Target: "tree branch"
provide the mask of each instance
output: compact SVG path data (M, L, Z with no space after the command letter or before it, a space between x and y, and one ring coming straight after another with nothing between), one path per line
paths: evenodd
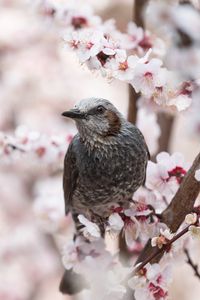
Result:
M157 153L159 153L163 151L169 151L171 135L174 123L174 116L164 112L159 112L158 115L158 122L161 132L160 139L159 137L158 143L159 145ZM154 160L155 160L156 154L153 159Z
M184 251L186 255L187 259L187 263L191 266L194 271L195 276L200 279L200 274L198 270L198 266L194 264L190 256L189 252L185 247Z
M188 228L191 226L189 225L185 228L171 239L172 240L169 240L167 244L163 245L163 247L162 248L154 247L155 251L141 263L135 271L136 272L140 271L146 264L150 262L155 258L158 256L162 255L167 251L169 250L171 245L177 240L181 237L186 233L188 232Z
M169 228L172 232L176 232L179 227L184 220L185 216L193 210L194 204L197 197L200 192L200 182L196 181L195 174L196 170L200 169L200 153L199 153L193 163L193 164L185 176L177 192L169 205L163 212L161 215L161 219ZM152 255L156 252L155 248L151 246L151 241L149 240L141 253L137 259L136 264L143 261ZM162 258L163 253L158 253L161 255L155 255L157 256L152 258L152 262L157 262Z
M134 124L135 122L136 124L137 110L137 101L139 97L139 94L135 92L135 91L131 85L129 83L129 98L128 117L128 121ZM144 24L144 19L143 17L144 9L148 1L149 0L136 0L134 1L133 10L133 19L137 26L139 26L143 28L145 27Z
M129 83L129 98L128 111L128 115L127 117L128 121L134 124L136 123L137 113L137 101L139 97L139 94L135 92L135 91L131 85ZM144 8L148 1L149 0L135 0L133 3L133 14L132 19L136 24L136 25L144 28L144 21L143 14ZM123 236L122 237L122 233L119 238L119 246L121 259L124 263L128 258L132 256L132 253L127 250L127 246Z

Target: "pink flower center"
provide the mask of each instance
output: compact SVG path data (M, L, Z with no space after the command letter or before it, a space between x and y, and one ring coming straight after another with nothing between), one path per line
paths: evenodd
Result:
M190 82L183 82L183 83L179 92L179 95L182 95L191 96L193 88L192 83Z
M102 51L98 53L97 57L100 62L102 66L104 66L107 60L110 56L107 55Z
M144 75L146 78L151 80L153 78L153 74L150 72L146 72Z
M157 286L152 283L149 284L149 289L150 291L153 295L155 300L157 300L162 299L167 296L168 293L163 290L160 286Z
M128 66L128 65L127 61L123 61L125 62L119 63L119 70L123 71L127 70Z
M70 43L71 48L76 49L78 48L79 41L74 40L73 39Z
M148 209L148 206L144 203L138 203L137 206L137 211L141 211L140 212Z
M88 22L86 18L85 17L81 17L81 16L79 17L73 17L72 20L71 24L73 25L75 29L80 29L87 26L88 24Z
M94 44L92 42L88 42L86 46L87 49L90 50Z
M46 151L46 148L41 146L42 147L37 148L36 151L36 152L39 157L43 157Z
M114 207L111 208L114 213L123 213L123 208L119 206L120 207L115 207L113 208Z
M179 185L182 181L184 176L185 176L186 172L187 171L182 168L183 167L176 166L175 168L170 171L168 171L169 179L168 177L167 181L172 177L176 177L176 179Z
M143 39L139 42L139 46L143 48L145 50L149 50L147 49L152 48L152 44L149 37L148 37L144 35Z
M55 15L56 11L54 8L52 8L48 7L50 8L45 8L43 12L44 15L47 16L53 17Z

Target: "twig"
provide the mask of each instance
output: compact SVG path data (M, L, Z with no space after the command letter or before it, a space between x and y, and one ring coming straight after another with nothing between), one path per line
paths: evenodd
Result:
M193 210L194 204L197 197L200 191L200 182L196 181L195 174L196 170L200 169L200 153L199 153L193 163L193 164L185 176L177 192L173 198L171 202L161 215L161 221L165 223L169 228L172 232L176 232L181 224L184 220L185 216ZM138 258L136 264L145 260L150 257L155 253L155 249L151 245L150 239L141 253ZM160 255L155 256L150 260L153 262L157 262L162 258L163 253L159 253Z
M154 247L155 251L141 263L138 267L135 272L139 272L146 264L150 262L159 255L162 254L162 255L167 251L169 250L171 245L178 239L184 235L184 234L188 232L188 228L191 226L189 225L185 228L171 239L172 240L169 240L167 244L163 245L163 247L162 248Z
M198 265L194 264L190 256L189 252L185 247L184 251L186 255L187 259L187 263L191 266L194 271L195 276L199 278L200 280L200 274L198 269Z
M26 152L24 149L16 145L9 143L5 145L7 146L5 147L9 147L14 150L17 150L24 153Z

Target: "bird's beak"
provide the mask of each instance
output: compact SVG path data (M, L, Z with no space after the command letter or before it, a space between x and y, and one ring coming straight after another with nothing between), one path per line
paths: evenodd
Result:
M82 112L81 112L77 109L72 109L68 111L62 113L62 116L68 117L74 119L83 119L85 118L85 114Z

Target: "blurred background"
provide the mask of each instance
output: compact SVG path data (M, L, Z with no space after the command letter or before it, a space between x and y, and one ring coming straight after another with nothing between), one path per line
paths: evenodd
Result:
M0 0L0 145L1 160L0 165L0 292L0 300L60 300L69 298L60 294L58 290L59 282L63 271L60 250L65 240L72 235L71 219L64 217L64 204L62 192L62 171L63 157L71 138L76 131L73 123L61 117L61 113L71 107L82 98L93 97L102 97L111 100L123 114L127 115L129 92L127 84L116 80L109 82L99 75L93 73L84 66L80 65L75 55L63 48L59 24L53 21L51 17L52 12L41 10L38 1L16 0ZM199 150L200 128L195 132L191 130L191 121L186 113L181 113L175 119L170 142L170 152L180 151L184 154L187 161L191 162ZM111 18L115 19L120 30L125 30L128 21L132 20L132 10L133 4L131 0L100 1L94 0L89 0L96 14L101 16L105 20ZM171 289L171 299L194 300L199 300L200 283L193 275L192 270L185 264L175 270L174 280ZM149 136L149 126L141 125L144 135ZM200 250L196 246L193 255L198 261ZM22 146L15 150L16 142ZM5 147L5 135L9 136Z

